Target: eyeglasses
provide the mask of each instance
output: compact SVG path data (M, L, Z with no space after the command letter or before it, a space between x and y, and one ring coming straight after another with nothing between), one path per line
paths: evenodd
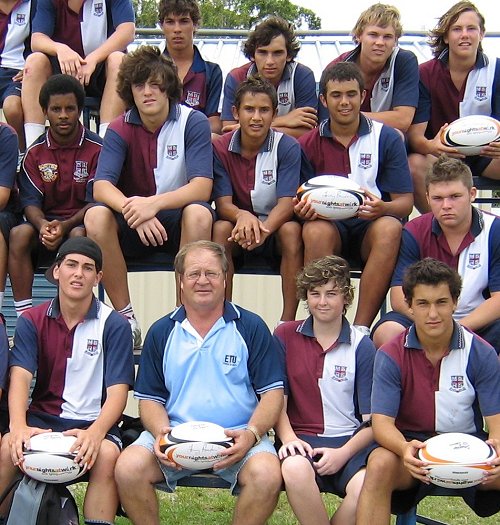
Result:
M221 272L217 272L208 270L208 271L195 270L183 274L186 278L187 280L192 281L196 281L201 277L202 273L208 280L213 281L219 279L221 275Z

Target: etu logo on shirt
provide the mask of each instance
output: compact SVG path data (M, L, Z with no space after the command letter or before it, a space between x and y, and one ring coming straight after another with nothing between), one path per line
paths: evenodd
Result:
M235 355L225 355L224 360L224 365L233 366L233 367L237 365L237 356Z

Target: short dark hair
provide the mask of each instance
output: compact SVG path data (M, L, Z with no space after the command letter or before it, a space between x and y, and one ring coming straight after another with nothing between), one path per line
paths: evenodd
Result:
M276 110L278 104L276 88L268 81L258 75L256 76L251 76L241 82L237 89L235 94L234 105L238 110L245 93L250 93L255 94L260 93L268 95L270 97L273 110Z
M134 105L132 90L133 84L139 84L151 80L159 82L161 91L166 93L171 104L179 101L182 94L182 85L177 73L177 69L173 61L165 55L156 47L145 45L138 48L130 53L125 55L119 69L118 76L117 92L129 108Z
M197 250L202 250L202 249L210 251L220 259L221 267L224 273L226 273L228 268L228 263L224 247L217 243L206 240L201 240L195 241L186 244L180 248L174 260L174 269L177 274L182 275L185 269L185 258L190 251Z
M428 40L434 56L438 57L443 51L449 47L445 40L451 27L458 19L462 13L471 11L477 14L479 21L480 30L484 33L485 31L485 19L476 6L471 1L460 1L448 9L439 19L435 28L430 31ZM482 52L482 45L480 41L478 50Z
M345 302L344 313L352 303L354 296L354 289L351 284L350 275L350 268L348 262L340 256L330 255L313 261L306 265L296 276L297 296L299 300L307 300L307 292L318 286L322 286L332 280L340 291L344 298Z
M450 182L459 181L463 183L465 187L470 191L473 186L473 178L471 170L469 166L459 159L453 158L446 155L441 155L432 165L426 175L425 182L426 192L429 188L430 184L434 184L444 182Z
M78 108L80 112L83 110L85 102L85 91L81 83L77 79L72 76L64 74L57 74L52 76L45 82L40 91L39 96L39 103L43 111L47 111L51 96L56 95L74 94L76 98Z
M336 81L343 82L353 80L357 81L361 94L365 88L364 78L360 69L354 62L338 62L327 67L322 73L319 86L319 91L325 98L326 96L327 85L329 81Z
M162 24L167 16L168 15L172 14L176 16L181 16L187 14L189 15L194 25L199 26L201 22L201 13L197 0L160 0L158 8L158 16L160 24Z
M452 299L456 302L460 296L462 280L457 271L453 269L443 262L429 257L427 257L409 266L404 273L402 288L406 303L411 306L415 287L420 284L434 286L444 283L448 285Z
M245 56L249 59L253 59L257 48L269 45L271 40L281 35L285 38L287 53L287 58L295 59L300 48L300 43L295 33L293 25L279 16L270 16L255 27L255 28L249 35L244 45L243 50Z

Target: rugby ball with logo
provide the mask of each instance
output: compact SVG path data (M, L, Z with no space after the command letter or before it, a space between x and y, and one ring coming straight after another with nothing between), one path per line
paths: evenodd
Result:
M64 483L72 481L84 474L86 470L86 465L82 466L74 462L76 456L76 452L69 452L77 438L74 436L67 436L60 432L49 432L40 434L31 437L29 447L23 451L24 459L20 466L21 470L26 474L36 480L48 483Z
M422 461L428 463L429 477L432 483L438 486L453 489L472 487L479 484L483 481L485 472L493 468L486 463L496 458L496 453L494 448L477 437L462 433L444 433L431 438L425 442L426 446L418 451L418 458Z
M310 203L319 218L330 220L341 220L350 218L356 216L359 208L364 202L364 191L357 183L347 177L335 175L320 175L309 180L301 185L297 191L297 199L300 201L305 200Z
M204 470L212 468L214 464L225 458L219 453L233 445L233 439L225 434L223 427L213 423L201 421L194 421L181 424L174 427L169 434L160 439L160 450L167 456L168 460L184 468L192 470Z
M488 144L500 140L500 122L492 117L479 115L471 115L456 120L447 126L441 134L441 142L446 145L454 148L466 156L478 155L483 147Z

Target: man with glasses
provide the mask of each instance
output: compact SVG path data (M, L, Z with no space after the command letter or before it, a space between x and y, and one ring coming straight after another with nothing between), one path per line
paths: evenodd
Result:
M231 484L232 490L239 494L232 520L232 524L263 525L274 510L281 487L280 463L266 432L276 423L283 404L283 370L276 344L263 320L256 315L224 300L227 265L223 247L210 241L198 241L183 246L175 258L175 270L180 283L182 305L155 323L148 332L142 352L135 390L145 431L121 456L115 471L121 502L133 524L159 525L158 505L155 495L154 484L164 481L173 492L178 480L197 471L181 469L159 450L159 439L177 425L189 421L205 420L223 426L227 435L234 439L234 445L223 452L226 457L214 465L214 472Z

